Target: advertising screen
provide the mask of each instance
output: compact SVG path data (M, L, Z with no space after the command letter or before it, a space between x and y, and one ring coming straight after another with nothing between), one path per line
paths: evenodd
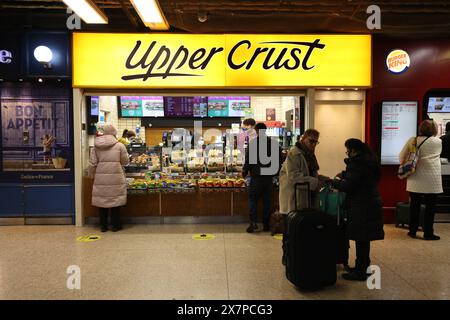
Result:
M121 116L124 117L142 117L143 115L142 108L142 104L141 97L137 96L121 96L120 99L120 104Z
M120 96L120 109L122 117L164 117L164 105L162 96Z
M228 117L229 113L228 106L228 97L224 96L210 96L208 99L208 116L211 117Z
M244 117L248 116L250 109L250 97L246 96L210 96L208 99L208 116L213 117Z
M98 116L99 114L99 97L97 96L91 96L90 99L90 115L93 116Z
M417 125L418 103L414 101L385 101L382 105L382 123L381 146L381 164L390 164L395 165L399 164L399 153L407 141L412 137L416 136L417 130Z
M450 113L450 97L430 97L428 101L428 113Z
M250 97L248 96L237 96L235 97L228 97L229 111L229 116L232 117L246 117L247 112L245 111L250 109Z
M143 117L164 117L164 104L163 97L161 96L143 96L142 98L141 96L142 106L142 111Z
M193 97L193 116L196 117L204 117L208 116L208 97L203 97L197 96L199 97Z

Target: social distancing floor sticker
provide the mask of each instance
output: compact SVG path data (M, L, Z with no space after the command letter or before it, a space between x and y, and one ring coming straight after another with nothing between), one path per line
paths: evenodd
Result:
M203 233L205 234L194 234L192 237L192 239L197 240L212 240L216 238L217 237L213 234L207 234Z
M85 236L80 236L76 238L77 241L82 242L92 242L97 241L101 239L101 236L95 235L83 235Z

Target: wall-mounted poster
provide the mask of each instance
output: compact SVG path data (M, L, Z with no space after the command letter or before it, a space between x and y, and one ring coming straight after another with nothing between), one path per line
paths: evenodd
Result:
M382 103L382 123L381 146L381 164L391 165L395 165L399 164L399 153L409 138L416 136L417 132L418 103L414 101L386 101Z
M276 119L276 109L274 108L266 108L266 121L275 121Z

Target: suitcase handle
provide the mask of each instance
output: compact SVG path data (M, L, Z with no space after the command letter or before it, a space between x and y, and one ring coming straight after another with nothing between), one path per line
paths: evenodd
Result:
M301 183L295 183L294 188L295 197L294 195L295 201L295 209L296 211L298 207L297 204L297 191L298 187L307 185L307 194L308 204L308 208L311 208L311 204L312 200L311 201L310 183L308 182L303 182Z

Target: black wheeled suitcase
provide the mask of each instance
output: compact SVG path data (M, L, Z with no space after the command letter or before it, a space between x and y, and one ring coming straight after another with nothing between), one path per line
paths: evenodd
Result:
M286 275L289 281L300 289L307 290L317 290L327 286L335 284L337 278L336 265L336 233L337 229L335 219L324 212L311 208L294 211L289 213L287 218L286 263ZM295 188L306 184L308 194L310 194L309 183L305 184L296 184ZM295 206L297 209L297 198ZM311 200L308 206L311 207Z
M409 226L410 218L410 203L400 202L396 204L395 219L395 226L398 227L405 227L405 224ZM424 217L426 208L424 204L421 204L420 214L419 219L419 227L423 226Z

